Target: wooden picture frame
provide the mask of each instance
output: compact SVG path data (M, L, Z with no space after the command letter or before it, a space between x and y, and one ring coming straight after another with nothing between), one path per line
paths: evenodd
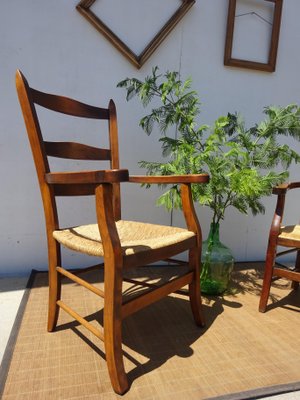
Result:
M278 46L280 30L281 19L283 0L261 0L263 1L270 2L274 3L274 9L272 26L272 30L267 63L253 61L234 58L233 59L232 54L234 31L235 22L236 14L236 4L237 0L229 0L228 12L226 37L225 46L224 61L224 65L245 68L270 72L274 72L276 67L276 63Z
M101 19L92 12L90 8L96 0L81 0L76 7L79 12L100 32L110 41L112 45L120 51L133 65L139 69L149 58L156 49L192 6L195 2L195 0L180 0L183 2L180 6L142 51L139 55L136 54L126 45L124 41L119 38Z

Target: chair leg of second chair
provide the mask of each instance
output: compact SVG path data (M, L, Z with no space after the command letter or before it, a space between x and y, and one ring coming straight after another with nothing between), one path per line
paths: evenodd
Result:
M269 296L273 273L273 268L276 256L276 245L270 246L270 244L267 253L265 265L265 269L261 294L259 306L259 311L261 312L265 312Z
M300 250L298 250L297 253L295 265L295 270L296 272L300 272ZM292 281L292 289L297 290L299 287L299 281Z

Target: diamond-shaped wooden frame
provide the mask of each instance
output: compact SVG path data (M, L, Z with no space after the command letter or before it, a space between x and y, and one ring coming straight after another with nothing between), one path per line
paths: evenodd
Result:
M192 6L195 2L195 0L182 0L182 4L175 12L161 29L154 37L139 55L137 55L113 32L111 30L103 21L90 10L91 5L97 0L81 0L76 7L79 12L100 32L135 66L139 69L149 58L156 49Z

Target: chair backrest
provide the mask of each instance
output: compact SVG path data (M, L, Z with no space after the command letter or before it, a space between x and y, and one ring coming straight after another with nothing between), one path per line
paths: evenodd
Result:
M51 231L58 228L58 223L57 208L55 198L57 196L70 196L95 195L95 185L85 184L77 185L73 184L63 185L49 185L45 179L45 174L51 172L49 164L48 157L54 157L77 160L84 160L109 161L111 169L119 169L119 163L118 136L116 110L114 102L111 99L107 108L100 108L85 104L69 98L41 92L30 87L26 79L18 69L16 75L16 87L30 143L35 164L42 197L47 227L47 230ZM103 120L107 120L108 124L109 148L100 148L80 143L68 142L46 141L43 137L37 113L36 105L56 112L78 117ZM121 219L120 186L118 183L114 183L114 215L116 220Z

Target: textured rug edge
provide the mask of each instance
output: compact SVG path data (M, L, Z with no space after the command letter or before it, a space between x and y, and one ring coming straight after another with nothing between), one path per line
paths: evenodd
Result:
M207 400L256 400L264 398L267 396L274 396L282 394L292 393L296 391L300 390L300 382L291 382L293 383L277 385L266 387L235 393L207 398Z
M12 328L3 356L0 366L0 399L2 396L10 366L15 346L18 336L24 313L29 297L30 292L36 275L39 271L33 269L30 274L19 306Z

